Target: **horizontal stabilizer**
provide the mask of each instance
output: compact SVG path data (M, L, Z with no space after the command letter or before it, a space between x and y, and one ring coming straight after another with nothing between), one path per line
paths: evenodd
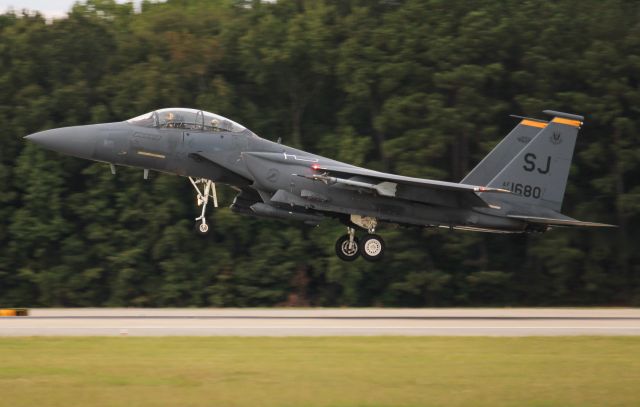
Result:
M607 224L591 222L587 222L581 221L567 217L562 219L554 218L535 217L531 216L512 215L508 215L509 218L520 219L532 223L551 225L555 226L576 227L618 227L615 225Z

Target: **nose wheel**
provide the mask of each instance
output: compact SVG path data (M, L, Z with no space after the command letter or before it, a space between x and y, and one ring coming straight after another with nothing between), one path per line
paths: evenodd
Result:
M209 226L206 221L206 208L210 198L213 202L214 207L218 208L218 203L216 190L214 181L202 178L195 178L189 177L190 182L196 191L197 205L202 208L200 216L194 219L196 222L195 229L198 234L204 235L209 232Z
M199 223L196 223L195 228L196 232L199 234L204 235L208 234L209 230L209 226L204 219Z

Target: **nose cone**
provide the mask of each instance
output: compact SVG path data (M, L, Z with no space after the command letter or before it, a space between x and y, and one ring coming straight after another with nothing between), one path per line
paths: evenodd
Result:
M92 126L75 126L49 130L44 131L31 134L24 138L39 145L47 149L55 151L64 154L84 158L90 158L93 153L95 145L95 131Z

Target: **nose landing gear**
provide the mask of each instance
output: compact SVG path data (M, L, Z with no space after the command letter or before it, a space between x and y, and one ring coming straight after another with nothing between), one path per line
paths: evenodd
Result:
M196 232L203 235L208 233L209 229L209 225L207 224L205 215L208 202L210 197L213 200L214 207L218 208L218 203L216 190L214 181L202 178L196 178L188 177L191 183L196 191L197 205L202 207L200 216L195 219L196 223ZM199 185L203 185L202 191L199 186Z

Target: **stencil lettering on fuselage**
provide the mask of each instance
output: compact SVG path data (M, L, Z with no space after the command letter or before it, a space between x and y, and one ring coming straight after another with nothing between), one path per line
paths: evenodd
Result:
M285 152L283 152L284 158L286 160L292 160L308 162L316 163L320 161L317 158L301 156L298 156L294 154L288 154Z

